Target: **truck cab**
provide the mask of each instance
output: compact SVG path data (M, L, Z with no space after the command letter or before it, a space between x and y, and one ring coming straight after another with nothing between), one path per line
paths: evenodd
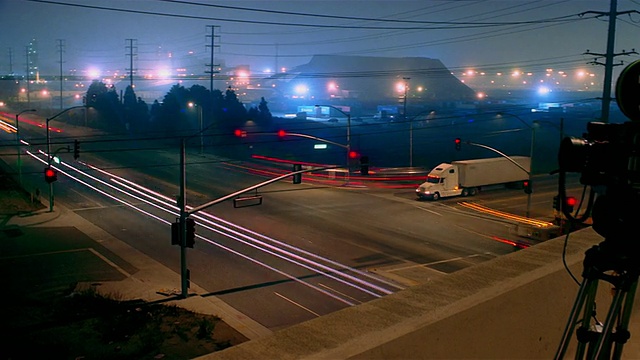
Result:
M462 190L459 184L458 170L456 166L451 164L443 163L432 170L427 176L427 180L416 189L417 196L421 199L428 199L437 200L442 197L457 196L461 194Z

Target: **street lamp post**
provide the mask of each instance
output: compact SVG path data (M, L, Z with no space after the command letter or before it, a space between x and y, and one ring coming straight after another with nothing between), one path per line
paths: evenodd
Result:
M347 176L346 181L348 185L350 178L350 164L351 142L351 115L336 107L331 105L315 105L316 108L322 106L326 106L330 108L334 109L338 111L347 117L347 123L346 146L346 156Z
M410 77L403 77L404 82L404 86L403 105L403 117L405 121L407 118L406 107L407 109L407 98L408 84L408 80L410 80Z
M199 129L200 147L200 154L203 154L204 145L203 138L203 112L202 107L197 104L193 102L189 102L188 105L190 107L196 107L198 110Z
M413 121L419 116L424 114L425 113L433 114L435 110L427 110L429 111L424 111L419 113L412 117L409 121L409 167L413 167Z
M16 137L17 157L17 161L19 177L19 183L21 187L22 185L22 181L21 160L20 142L19 127L19 116L24 113L27 112L36 112L36 109L29 109L21 111L15 115Z
M528 124L521 118L515 114L505 113L501 113L496 114L499 116L506 115L513 117L517 119L528 128L531 132L530 158L530 169L528 172L529 182L529 186L532 186L532 181L533 159L535 140L535 127ZM531 195L532 191L529 191L527 195L526 217L530 217Z
M537 120L533 121L533 124L540 124L545 123L550 125L558 129L559 131L560 139L559 137L560 143L561 143L564 137L564 119L560 117L560 122L559 126L552 122L548 121L541 120Z

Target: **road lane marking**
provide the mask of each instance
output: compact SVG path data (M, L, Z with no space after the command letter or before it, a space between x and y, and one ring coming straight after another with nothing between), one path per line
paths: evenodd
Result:
M76 190L72 188L70 190L78 195L83 198L87 200L91 203L93 203L97 205L97 206L93 208L103 208L104 206L98 202L92 199Z
M276 292L274 292L274 294L291 303L301 308L318 317L322 316L321 315L302 305L280 294Z
M363 302L346 294L328 286L321 283L318 283L318 286L328 289L330 291L334 292L352 300L359 303L361 303Z
M417 208L424 211L431 213L435 215L442 216L442 214L437 212L420 206L414 205Z

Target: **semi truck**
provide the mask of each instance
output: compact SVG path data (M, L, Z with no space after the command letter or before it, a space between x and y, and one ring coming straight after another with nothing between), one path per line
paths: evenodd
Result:
M505 157L466 160L454 161L450 163L442 163L430 171L425 182L416 189L416 193L419 199L428 199L437 200L441 198L455 196L474 196L484 187L495 185L502 185L515 188L522 188L525 181L529 179L530 166L531 162L529 157L519 156L509 157L522 167L518 166Z

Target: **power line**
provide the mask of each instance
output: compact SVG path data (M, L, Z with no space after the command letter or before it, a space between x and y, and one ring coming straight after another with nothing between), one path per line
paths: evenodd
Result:
M66 3L58 1L44 0L25 0L32 2L83 8L90 9L158 16L213 21L266 25L304 27L316 28L339 29L383 30L439 30L466 29L488 27L546 23L569 22L588 20L584 17L578 17L579 14L566 15L554 18L526 21L504 22L471 23L439 22L430 21L410 22L426 25L424 26L406 26L402 27L386 26L378 26L368 25L364 26L342 25L318 24L266 21L221 18L191 15L178 14L128 9L114 8L90 5ZM391 20L369 19L372 21L381 22L386 22ZM366 18L354 18L352 19L367 20ZM432 26L435 24L439 26Z

